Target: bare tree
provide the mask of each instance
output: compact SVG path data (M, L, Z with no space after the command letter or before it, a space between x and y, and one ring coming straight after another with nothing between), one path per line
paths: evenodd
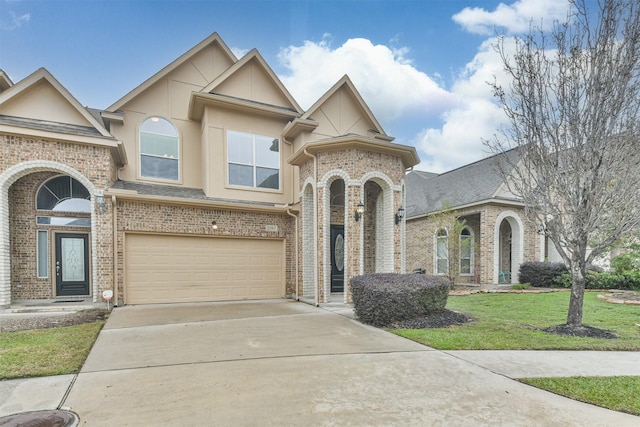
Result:
M521 196L527 207L527 218L536 224L540 231L551 239L572 274L572 289L566 326L581 327L587 265L623 235L638 226L640 219L640 146L639 132L640 92L640 3L636 0L598 0L598 10L589 10L584 0L573 0L567 20L561 23L555 22L552 29L547 31L534 26L525 37L515 39L515 50L501 38L496 46L511 82L504 87L496 81L490 84L509 121L509 125L491 140L485 142L492 152L501 153L513 148L519 150L518 161L498 166L513 193ZM499 156L505 161L516 156Z

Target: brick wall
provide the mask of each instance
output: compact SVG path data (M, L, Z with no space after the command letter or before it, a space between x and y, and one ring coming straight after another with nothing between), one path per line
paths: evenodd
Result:
M509 271L510 267L505 264L507 257L506 253L501 261L495 251L495 228L500 226L497 219L506 215L510 218L519 218L522 224L522 258L524 262L538 260L540 252L540 245L538 236L533 227L525 220L523 208L518 207L487 204L476 207L458 210L459 216L466 221L474 236L474 274L469 276L462 276L458 277L458 283L476 283L489 284L494 283L496 274L494 262L498 259L498 269L504 271ZM408 272L418 268L425 268L428 274L434 274L435 269L434 262L435 240L436 226L428 217L424 217L407 221L407 230L406 234L407 242L406 263ZM512 249L512 256L517 258L519 249L519 242L514 242ZM508 245L508 235L503 234L503 244ZM504 229L506 221L499 220ZM512 273L517 281L517 270Z
M214 235L228 237L245 237L286 239L286 296L295 295L295 253L294 218L286 214L272 214L192 207L129 201L118 201L117 206L118 248L118 263L119 299L123 301L124 265L124 232L139 232L168 233L180 235ZM273 225L277 226L277 231L266 231L266 225ZM213 230L211 223L215 218L219 230Z
M111 156L110 148L70 142L11 135L0 135L0 171L4 176L0 186L8 189L8 211L0 210L0 223L9 223L9 265L11 288L10 294L12 299L25 298L50 298L55 296L52 278L38 279L36 268L36 229L49 229L49 253L52 254L53 235L55 231L89 231L85 229L75 229L70 227L40 226L36 227L35 195L39 186L50 177L59 174L70 175L96 189L107 189L115 178L116 167ZM107 211L104 215L95 215L96 222L94 230L96 244L90 251L92 282L99 291L111 287L112 279L110 259L111 236L109 215ZM9 176L6 172L10 167L12 171ZM0 260L3 264L7 260Z

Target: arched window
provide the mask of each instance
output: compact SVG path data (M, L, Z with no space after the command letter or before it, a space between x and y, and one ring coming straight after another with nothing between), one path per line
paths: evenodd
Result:
M445 229L439 229L436 234L436 265L435 274L448 274L448 235Z
M48 180L42 185L38 191L36 201L36 210L47 210L69 212L87 213L91 212L90 193L83 185L74 178L67 176L58 176Z
M469 228L465 227L460 233L459 242L459 252L460 274L467 275L473 274L473 265L474 243L474 237L472 232Z
M176 181L179 181L179 138L178 131L172 123L165 119L155 116L147 119L141 124L139 141L140 147L140 176L145 177Z

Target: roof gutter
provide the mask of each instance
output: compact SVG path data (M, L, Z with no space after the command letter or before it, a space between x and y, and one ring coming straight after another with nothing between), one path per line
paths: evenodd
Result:
M501 204L505 205L521 207L525 207L525 203L520 201L514 200L494 198L486 199L466 204L456 206L452 206L449 210L457 210L471 208L473 207L491 203L494 204ZM431 211L426 213L414 216L407 217L407 221L412 220L428 217L438 213L440 211Z

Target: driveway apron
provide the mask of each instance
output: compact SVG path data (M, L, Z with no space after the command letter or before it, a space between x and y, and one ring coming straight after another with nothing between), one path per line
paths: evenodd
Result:
M476 364L421 345L328 311L298 302L275 300L252 302L131 306L114 309L62 406L79 414L80 425L95 426L192 426L429 425L564 425L609 425L613 426L638 425L638 418L570 400L519 383Z

